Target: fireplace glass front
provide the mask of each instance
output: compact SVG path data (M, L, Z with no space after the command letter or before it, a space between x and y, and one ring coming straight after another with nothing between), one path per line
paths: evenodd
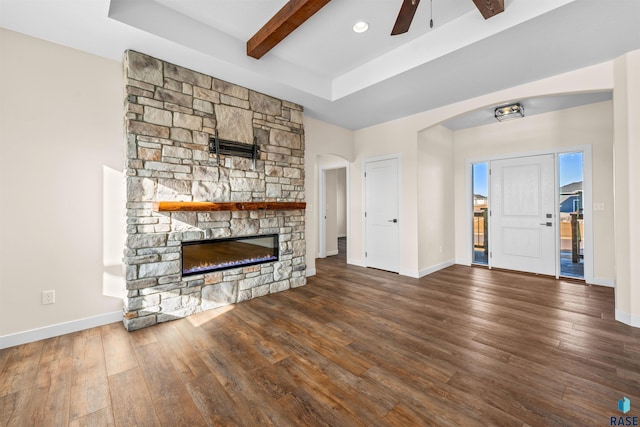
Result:
M185 276L259 264L276 261L279 259L279 246L277 233L268 235L250 236L190 242L182 242L182 275Z

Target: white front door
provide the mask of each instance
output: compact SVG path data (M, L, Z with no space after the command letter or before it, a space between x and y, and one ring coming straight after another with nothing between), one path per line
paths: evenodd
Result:
M555 199L555 171L554 154L491 161L490 228L490 267L502 268L556 276L556 233L557 219Z
M399 273L399 214L398 162L396 158L386 160L374 161L365 163L365 215L366 243L365 254L366 266Z

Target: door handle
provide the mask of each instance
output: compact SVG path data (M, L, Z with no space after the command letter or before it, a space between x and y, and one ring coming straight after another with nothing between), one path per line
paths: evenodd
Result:
M399 221L396 219L390 219L392 220L388 220L388 222L396 223Z
M553 225L552 222L548 222L544 223L540 223L540 225L547 226L547 227L551 227Z

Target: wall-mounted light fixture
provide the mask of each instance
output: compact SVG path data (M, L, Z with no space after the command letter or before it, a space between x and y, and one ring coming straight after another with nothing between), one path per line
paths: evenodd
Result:
M495 118L499 121L505 121L514 119L524 117L524 107L519 103L516 103L508 105L499 107L495 109Z

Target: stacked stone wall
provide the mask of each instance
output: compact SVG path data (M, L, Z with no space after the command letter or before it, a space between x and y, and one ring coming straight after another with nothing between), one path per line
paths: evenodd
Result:
M129 331L214 308L305 285L305 214L303 210L283 211L198 212L153 212L153 201L304 201L304 146L303 111L301 107L134 51L127 51L124 59L127 184L127 238L124 259L127 289L124 307L124 324ZM181 276L181 242L186 241L264 234L279 233L280 258L277 262L186 277ZM254 168L250 159L209 154L208 141L217 129L219 138L251 144L256 140L262 153Z

